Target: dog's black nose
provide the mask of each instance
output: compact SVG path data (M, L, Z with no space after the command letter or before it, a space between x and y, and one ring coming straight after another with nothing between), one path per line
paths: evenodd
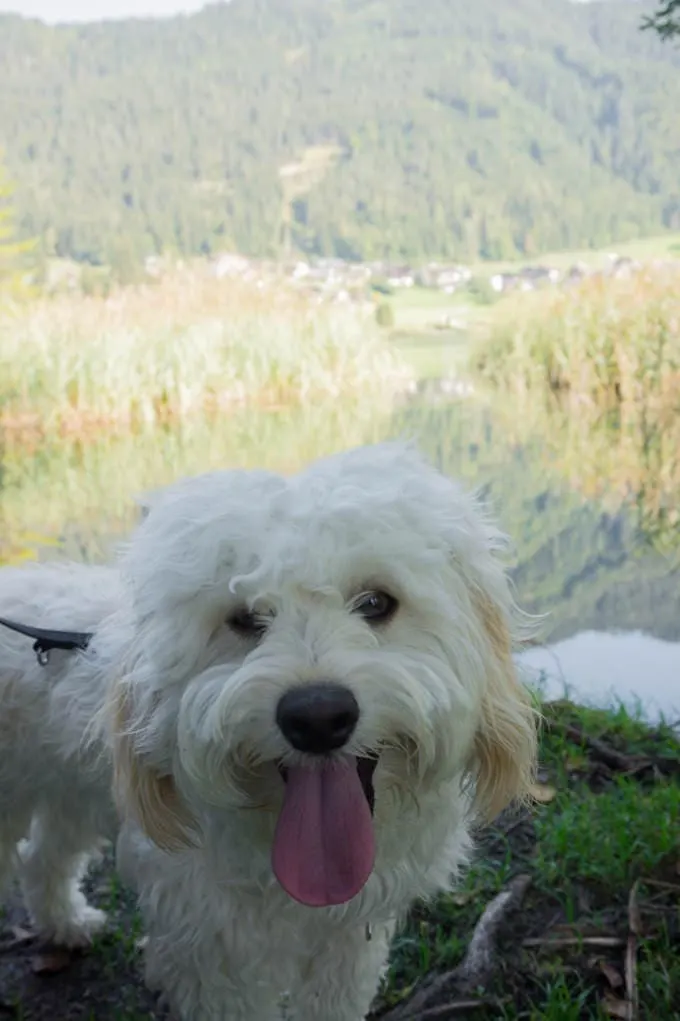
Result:
M283 734L294 748L300 751L313 754L324 754L340 748L349 740L357 724L360 713L358 703L350 690L336 683L318 683L302 685L291 689L282 696L276 709L276 721Z

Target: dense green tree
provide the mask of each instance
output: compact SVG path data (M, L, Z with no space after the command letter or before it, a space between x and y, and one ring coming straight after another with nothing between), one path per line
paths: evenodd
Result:
M646 17L643 21L643 28L655 30L662 39L668 39L680 35L680 0L666 0L666 2L661 4L652 16Z
M680 52L639 29L639 7L624 0L579 4L558 0L427 0L232 0L188 17L55 27L0 14L0 139L16 181L18 223L25 236L47 237L52 252L98 265L162 251L205 253L232 248L269 257L290 250L360 259L499 258L557 248L597 246L680 226L680 180L677 167Z

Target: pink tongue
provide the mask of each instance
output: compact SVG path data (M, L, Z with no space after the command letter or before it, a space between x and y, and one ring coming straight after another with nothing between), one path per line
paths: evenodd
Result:
M374 837L371 813L359 778L355 758L348 761L332 761L322 768L295 766L288 770L284 803L276 826L272 856L273 870L280 884L292 898L306 905L317 907L345 903L357 894L367 881L374 865Z

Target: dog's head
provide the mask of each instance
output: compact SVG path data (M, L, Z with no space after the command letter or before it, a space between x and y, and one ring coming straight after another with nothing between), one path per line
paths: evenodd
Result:
M473 500L406 445L386 444L354 450L322 460L291 480L265 472L224 471L184 481L160 494L133 537L122 566L130 592L132 634L114 690L116 783L120 802L160 846L172 848L200 838L201 822L211 811L259 809L273 821L273 868L288 893L307 904L342 903L359 891L369 875L382 820L393 818L406 798L422 797L445 784L470 782L479 813L490 817L527 792L535 758L535 721L528 696L516 676L512 659L512 602L498 554L504 542Z

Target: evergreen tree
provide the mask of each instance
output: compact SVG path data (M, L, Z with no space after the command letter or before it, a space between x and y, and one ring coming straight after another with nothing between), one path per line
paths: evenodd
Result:
M646 17L643 21L643 29L650 29L656 31L659 36L664 40L672 38L680 35L680 0L666 0L655 12L651 17Z
M561 248L597 247L678 227L680 206L676 148L680 51L640 28L639 5L627 2L572 4L534 0L444 0L376 2L372 0L236 0L210 6L188 18L53 27L0 13L0 142L16 185L16 222L22 236L49 238L49 253L99 266L117 262L116 275L125 277L150 254L171 251L189 255L230 249L265 258L289 250L359 259L501 259ZM665 0L658 14L673 20L679 0Z

